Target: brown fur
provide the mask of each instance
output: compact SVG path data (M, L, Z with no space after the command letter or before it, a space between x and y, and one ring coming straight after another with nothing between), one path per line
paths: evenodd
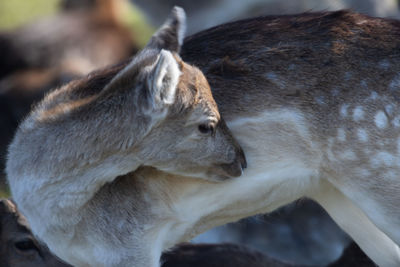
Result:
M182 55L185 60L192 62L202 69L209 81L222 113L232 117L247 110L250 114L262 110L267 106L295 105L311 114L320 114L323 110L313 103L316 96L324 95L331 111L341 102L329 94L334 87L340 85L348 98L352 98L366 94L355 89L360 86L357 82L363 79L371 80L371 88L375 82L374 78L382 77L377 89L386 87L397 71L396 59L400 56L394 53L400 46L400 23L396 20L374 18L344 10L342 11L282 16L270 16L251 19L221 25L186 38ZM267 79L265 75L270 70L281 76L283 87ZM378 62L385 58L393 64L391 68L384 73L378 68ZM353 71L354 75L349 81L343 82L346 71ZM246 98L239 97L242 90L250 92ZM229 84L230 89L227 95L223 89ZM264 81L268 86L257 86ZM292 71L289 66L297 66ZM355 69L360 65L363 69Z
M259 213L270 211L302 196L308 196L318 201L344 230L350 234L365 252L379 264L386 266L398 266L400 262L398 246L400 241L399 178L399 145L400 109L398 105L400 88L400 49L400 23L395 20L375 18L345 10L343 11L311 13L286 16L269 16L228 23L191 36L186 39L181 52L183 60L197 66L205 73L220 111L244 149L249 160L249 168L242 178L219 185L209 184L203 181L188 181L159 173L145 172L140 175L155 177L141 190L152 195L167 195L168 205L161 204L156 198L149 202L150 210L157 210L158 226L164 220L174 221L176 229L183 224L188 226L165 238L170 246L178 240L186 240L214 226ZM197 207L196 212L188 212L189 203ZM311 170L312 174L302 175L304 170Z
M211 180L220 180L240 176L246 166L244 153L221 118L207 81L200 70L183 62L178 55L183 37L185 25L185 15L183 10L176 6L164 25L155 33L146 47L128 62L93 73L82 79L70 83L48 94L31 112L21 124L10 146L6 169L12 195L22 212L28 219L35 234L47 243L52 251L61 258L76 266L96 265L101 266L125 266L133 263L144 266L154 265L159 260L146 252L146 247L139 248L138 240L140 235L126 235L126 230L142 226L147 217L122 220L123 227L104 231L104 227L108 227L110 218L120 225L121 221L118 209L109 210L103 203L108 202L116 203L113 194L109 194L122 180L118 178L143 166L153 166L166 171ZM138 247L138 250L131 251L131 247ZM99 238L105 242L96 242Z

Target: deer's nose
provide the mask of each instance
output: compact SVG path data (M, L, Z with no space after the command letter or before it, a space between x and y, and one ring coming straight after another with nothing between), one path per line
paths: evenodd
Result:
M222 166L226 173L227 174L232 177L238 177L242 175L243 174L243 170L247 167L247 164L244 152L243 151L241 148L236 148L235 154L235 158L234 159L231 163L227 164L223 164Z

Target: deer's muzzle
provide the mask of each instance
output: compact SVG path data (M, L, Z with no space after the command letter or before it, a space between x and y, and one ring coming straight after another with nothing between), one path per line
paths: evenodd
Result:
M219 180L223 180L228 179L233 177L237 177L241 176L245 168L247 168L247 163L244 152L241 148L237 148L233 162L229 163L220 164L218 167L219 171Z

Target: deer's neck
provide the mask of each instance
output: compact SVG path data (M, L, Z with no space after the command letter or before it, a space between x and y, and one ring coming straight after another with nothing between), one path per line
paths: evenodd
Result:
M157 239L163 249L167 248L181 241L189 240L196 235L213 227L237 220L248 216L267 212L301 197L306 195L314 183L318 183L320 155L318 144L313 143L304 118L298 110L290 109L268 110L256 116L248 117L242 117L226 122L243 148L247 157L248 167L242 176L222 183L211 183L199 180L175 177L155 172L143 174L148 178L147 192L151 195L161 196L161 201L151 201L151 209L158 217L157 221L163 224L154 225L154 232L158 233Z

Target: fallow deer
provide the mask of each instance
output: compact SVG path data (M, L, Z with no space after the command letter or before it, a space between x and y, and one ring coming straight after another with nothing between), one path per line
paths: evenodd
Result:
M32 234L29 226L26 220L11 200L5 199L0 199L0 263L2 267L67 267L71 266L60 261L48 251L47 247L37 241ZM299 267L299 265L295 265L278 261L272 258L266 256L261 253L239 245L226 243L224 244L182 244L167 252L162 255L162 267L167 267L171 266L176 267L209 267L213 266L218 267L229 266L264 267ZM345 250L340 258L328 267L335 266L341 267L348 266L375 266L360 250L356 244L352 243Z
M114 192L113 186L123 180L119 177L135 170L140 166L152 166L171 173L187 175L210 180L223 180L241 175L246 165L244 154L220 116L206 79L199 69L183 62L178 55L184 36L185 12L176 6L166 22L153 36L146 47L121 68L121 64L91 74L86 78L72 82L50 93L38 104L21 124L9 148L6 170L12 195L19 208L30 223L33 233L46 243L55 254L74 266L130 266L134 263L138 266L153 266L158 264L158 255L147 254L149 248L139 237L141 231L146 231L146 221L152 218L136 216L144 207L133 205L129 198L147 197L145 192L124 191ZM125 205L130 205L121 209L113 205ZM121 216L132 216L126 222ZM153 250L161 254L161 248Z
M248 163L248 169L242 177L217 184L203 180L188 179L149 168L140 169L103 188L106 192L115 192L114 203L122 202L117 192L125 191L125 207L141 205L136 218L149 218L136 231L152 256L213 227L252 215L268 212L299 198L306 196L319 202L340 226L350 235L366 254L380 266L400 266L400 177L400 62L400 23L395 20L375 18L347 11L338 11L284 16L269 16L235 22L213 28L186 38L181 55L184 60L198 66L207 77L220 111L235 136L244 149ZM121 219L129 221L130 215L121 215Z
M32 234L29 226L23 215L18 212L17 208L13 202L7 199L0 199L0 265L3 267L72 267L64 263L50 253L47 247L36 240Z

